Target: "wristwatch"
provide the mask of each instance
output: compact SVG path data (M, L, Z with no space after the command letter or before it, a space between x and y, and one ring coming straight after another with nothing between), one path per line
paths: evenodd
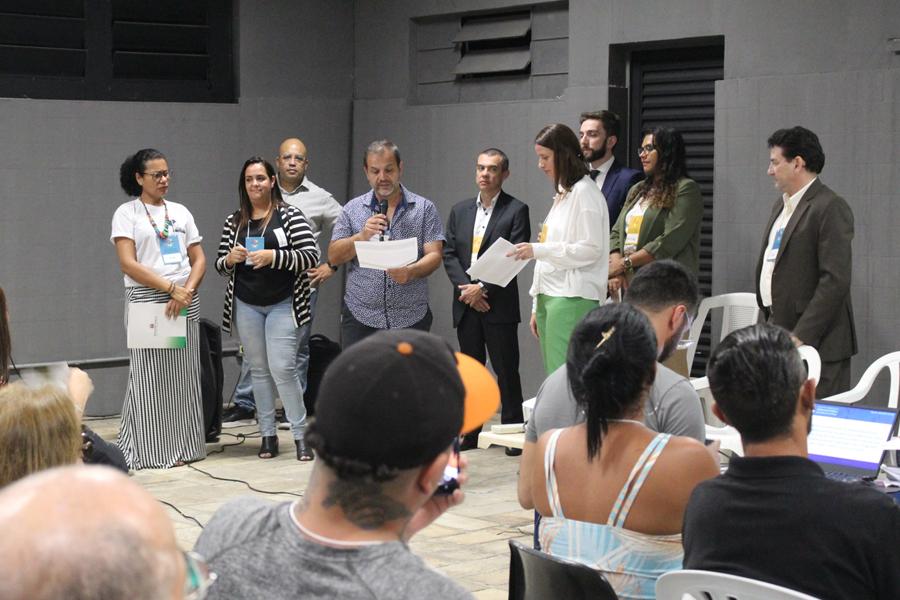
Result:
M633 270L633 266L632 261L630 255L623 257L623 262L625 269L626 273L627 271L631 271Z
M338 271L338 267L330 263L331 262L326 262L326 265L334 272Z

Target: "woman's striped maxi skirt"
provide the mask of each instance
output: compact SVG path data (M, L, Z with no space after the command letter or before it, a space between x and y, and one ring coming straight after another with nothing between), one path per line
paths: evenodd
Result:
M130 469L169 468L180 462L188 462L202 459L206 456L200 381L199 344L199 299L196 294L188 310L186 348L152 348L130 349L130 367L118 443ZM126 330L127 326L127 303L132 302L166 303L169 299L168 294L146 287L126 287Z

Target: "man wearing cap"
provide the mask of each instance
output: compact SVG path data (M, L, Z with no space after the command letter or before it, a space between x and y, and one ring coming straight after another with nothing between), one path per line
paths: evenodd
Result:
M428 305L427 277L441 265L444 236L440 216L432 201L410 191L400 183L403 167L398 147L388 140L377 140L368 146L364 155L364 171L372 190L347 202L334 227L328 251L328 262L332 265L348 264L346 287L341 317L341 340L344 349L379 330L411 328L429 332L432 321L432 314ZM356 242L409 239L416 238L417 259L410 264L385 271L361 267L356 257Z
M408 539L464 498L460 488L447 495L435 495L449 460L454 438L488 420L499 404L499 389L486 369L471 357L454 353L442 339L418 330L378 332L344 351L331 365L320 386L316 416L307 429L306 440L318 455L304 499L275 505L251 496L233 501L221 508L207 524L196 546L219 576L209 598L472 598L462 587L432 569L408 550ZM458 479L463 484L467 475L461 470Z

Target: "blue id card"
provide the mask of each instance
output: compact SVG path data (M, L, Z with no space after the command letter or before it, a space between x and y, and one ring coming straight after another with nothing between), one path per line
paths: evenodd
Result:
M163 239L159 239L160 251L162 258L164 264L180 264L182 260L181 246L177 236L172 236Z
M253 252L265 249L265 238L262 236L247 236L245 239L245 247L248 252Z
M770 262L774 262L776 260L781 244L784 231L783 227L777 230L771 246L766 253L766 260Z

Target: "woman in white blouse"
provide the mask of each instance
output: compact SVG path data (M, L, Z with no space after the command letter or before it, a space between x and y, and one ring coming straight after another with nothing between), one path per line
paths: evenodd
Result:
M582 317L606 297L609 241L609 222L606 202L598 186L590 179L577 137L570 128L562 124L546 125L534 138L539 167L552 183L554 192L551 208L540 229L537 243L519 243L510 254L521 260L536 259L533 283L530 290L533 302L530 325L532 333L539 339L545 368L548 374L564 364L571 332Z

